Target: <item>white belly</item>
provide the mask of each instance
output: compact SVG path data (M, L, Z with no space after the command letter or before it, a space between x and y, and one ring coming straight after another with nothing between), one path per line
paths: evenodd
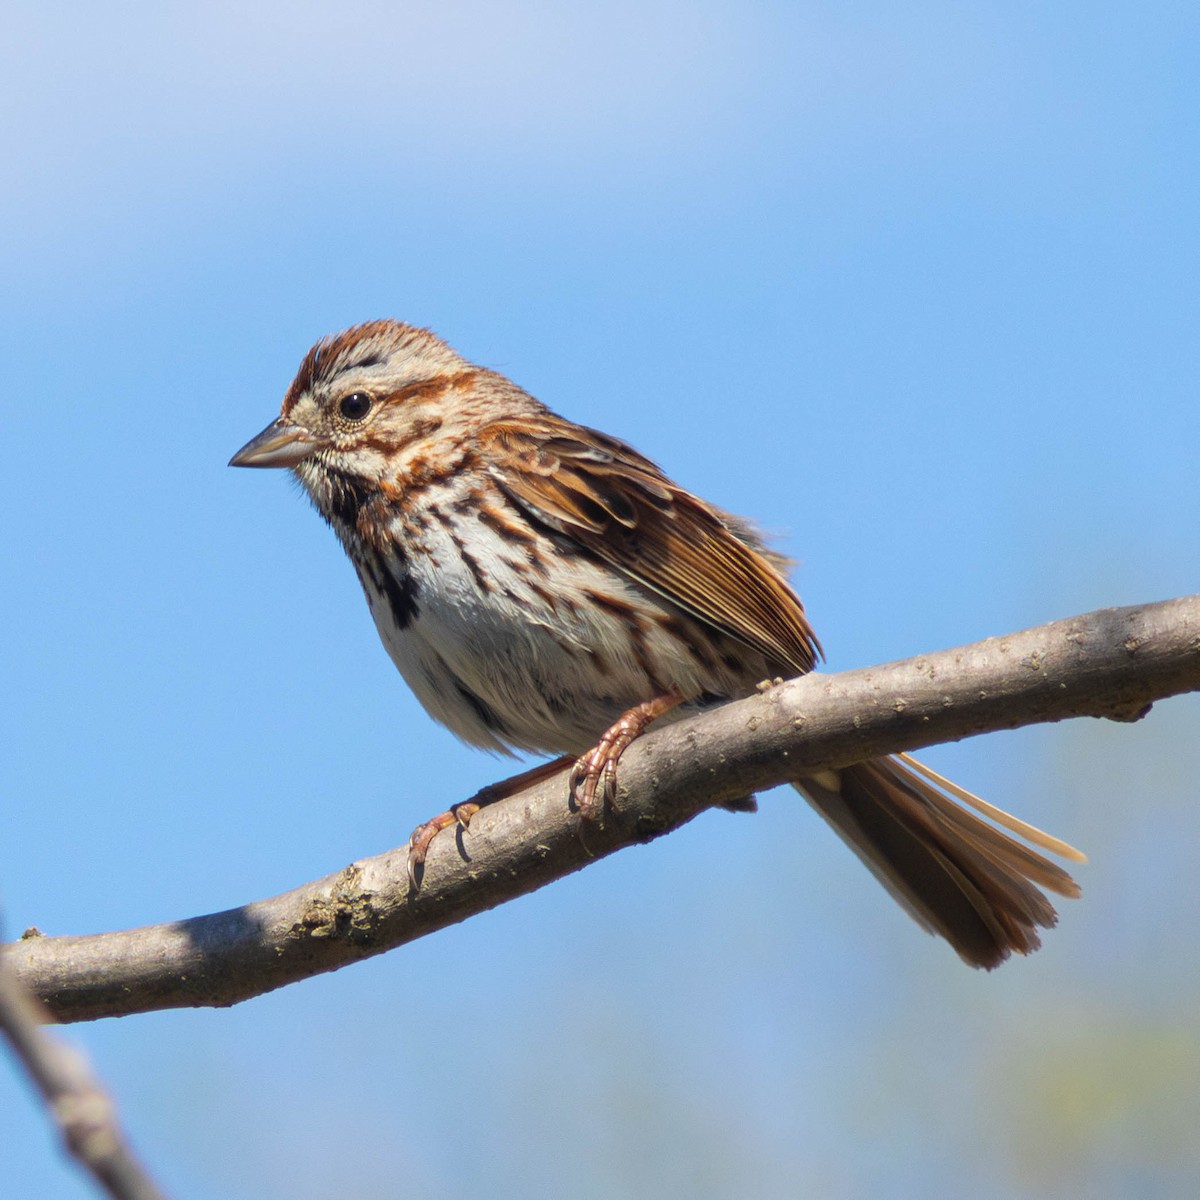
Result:
M555 544L551 535L539 535L536 543L509 540L482 522L471 525L465 556L460 543L466 540L439 517L435 503L416 540L410 526L404 541L407 560L357 564L371 610L387 652L429 714L470 743L497 749L515 748L546 753L582 753L628 708L676 686L689 698L714 693L734 695L750 690L762 671L749 662L715 669L713 653L702 663L691 649L701 630L673 607L585 555ZM408 607L398 604L399 579L412 602ZM378 585L384 568L392 573L387 586ZM756 657L732 642L737 657Z

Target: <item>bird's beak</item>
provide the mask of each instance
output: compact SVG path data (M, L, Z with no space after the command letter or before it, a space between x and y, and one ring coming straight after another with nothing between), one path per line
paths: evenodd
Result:
M244 467L266 467L283 468L296 466L321 446L321 441L299 426L280 417L240 449L231 459L229 465Z

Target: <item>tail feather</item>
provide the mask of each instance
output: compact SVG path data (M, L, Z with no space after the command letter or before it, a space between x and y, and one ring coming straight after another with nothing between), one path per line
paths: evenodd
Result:
M1080 852L982 801L907 756L882 758L800 780L796 786L902 906L923 927L944 937L968 964L992 969L1014 952L1028 954L1040 945L1037 929L1053 927L1058 915L1040 888L1068 897L1079 896L1079 887L1069 874L1044 856L963 806L969 804L1006 828L1062 856L1084 861Z

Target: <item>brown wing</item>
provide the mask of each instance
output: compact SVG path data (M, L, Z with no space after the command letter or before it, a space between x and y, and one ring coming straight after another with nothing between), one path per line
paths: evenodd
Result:
M547 413L491 423L478 433L480 448L498 483L514 501L549 526L572 537L593 554L690 613L751 646L797 675L813 668L821 651L800 601L763 551L753 544L750 528L670 482L655 464L620 441Z

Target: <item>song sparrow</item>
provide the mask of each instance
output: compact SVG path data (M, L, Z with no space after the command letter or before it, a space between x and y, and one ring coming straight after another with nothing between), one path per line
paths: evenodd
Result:
M570 787L587 817L610 791L619 754L648 722L671 711L751 694L762 680L809 672L821 652L801 603L784 579L785 560L766 549L752 527L684 490L628 444L558 416L497 372L474 366L428 330L386 320L367 323L320 341L309 351L283 401L281 416L233 456L233 466L291 467L353 561L385 648L430 715L471 744L579 757ZM1040 889L1076 897L1079 887L1060 867L954 801L969 804L1041 848L1078 859L1078 852L979 800L903 755L809 775L794 784L919 924L944 936L967 963L988 968L1039 945L1036 928L1054 925L1056 913ZM472 804L420 828L412 853L419 859L436 831L474 811Z

